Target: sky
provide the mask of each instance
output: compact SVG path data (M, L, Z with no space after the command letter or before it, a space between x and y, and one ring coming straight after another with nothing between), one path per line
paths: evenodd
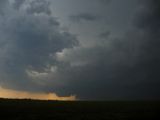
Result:
M160 99L160 73L159 75L160 67L160 0L0 0L0 97L13 98L51 99L62 100L156 100Z

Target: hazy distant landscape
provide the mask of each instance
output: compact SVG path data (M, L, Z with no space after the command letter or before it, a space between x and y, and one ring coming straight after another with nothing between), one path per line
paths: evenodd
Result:
M6 120L55 120L106 120L132 120L143 119L158 120L158 116L160 108L160 102L158 101L128 101L113 101L103 102L75 101L49 101L29 100L22 100L0 99L0 109L1 119Z

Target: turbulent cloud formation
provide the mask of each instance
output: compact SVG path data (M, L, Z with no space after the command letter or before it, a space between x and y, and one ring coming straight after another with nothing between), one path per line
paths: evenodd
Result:
M6 13L1 17L0 24L0 67L0 73L1 79L0 84L3 86L15 89L34 90L38 90L39 85L37 85L37 82L33 80L29 73L35 73L44 74L47 72L53 72L52 68L56 67L56 62L54 59L54 54L61 51L65 48L70 48L77 44L77 40L76 40L74 35L72 35L68 32L62 31L60 28L60 23L52 16L49 7L49 2L42 0L20 1L16 0L8 3L8 7L4 9ZM46 80L47 82L47 77Z
M75 13L70 13L69 15L71 22L76 21L93 21L84 26L79 23L75 24L78 26L71 25L68 31L63 30L61 24L67 24L68 19L64 18L60 20L54 17L54 8L52 9L51 3L58 3L58 1L42 0L14 0L11 2L1 2L0 11L1 9L0 20L0 86L18 91L36 92L45 93L57 93L54 95L66 96L75 95L80 99L102 100L121 99L160 99L159 90L160 83L159 79L160 59L159 55L160 53L160 23L159 25L160 17L160 2L156 0L149 0L138 2L139 1L134 2L136 13L127 17L130 8L124 7L123 3L128 4L127 0L122 0L122 3L117 3L113 0L112 4L108 8L100 5L93 5L95 9L89 12L90 14L82 10ZM104 16L100 21L93 13L97 15ZM79 37L70 33L76 31L81 36ZM126 9L119 13L119 5ZM112 6L114 9L110 12L104 12L104 10L112 10ZM124 23L122 17L125 18L128 23ZM121 33L125 33L120 36L116 35ZM62 15L64 15L66 11L62 11ZM108 21L106 21L106 16L108 17ZM117 32L115 29L117 26Z

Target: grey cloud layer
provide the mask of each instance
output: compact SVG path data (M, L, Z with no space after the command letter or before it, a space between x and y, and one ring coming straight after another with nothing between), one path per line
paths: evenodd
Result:
M140 7L132 22L130 28L123 37L115 38L109 36L113 33L109 31L103 32L98 37L97 44L90 46L79 46L75 36L68 32L64 32L60 28L61 23L56 20L53 15L49 5L49 1L39 0L32 0L28 3L27 0L21 1L16 0L16 3L7 5L10 6L3 8L3 15L1 15L0 26L0 86L11 88L13 89L37 91L55 92L61 95L67 95L74 94L81 99L159 99L160 97L159 93L160 77L158 72L160 68L160 56L159 58L160 50L159 46L160 44L160 23L159 25L160 17L160 2L156 0L148 0L136 5ZM97 20L97 16L89 14L78 14L70 17L79 21L93 21Z
M158 1L154 0L155 1L146 1L141 3L140 8L137 13L133 21L133 25L131 29L122 38L110 39L108 37L108 33L102 33L99 37L104 39L106 36L106 41L103 42L92 47L84 48L78 48L73 51L65 51L66 56L59 60L70 62L72 66L68 71L63 71L67 76L70 83L66 88L68 90L64 91L63 90L64 94L69 93L73 91L78 94L81 98L88 99L158 99L160 98L159 94L160 90L158 86L160 85L159 76L158 72L160 68L160 56L159 58L160 51L159 47L160 43L160 39L159 32L160 34L159 17L160 16L159 11L160 5Z

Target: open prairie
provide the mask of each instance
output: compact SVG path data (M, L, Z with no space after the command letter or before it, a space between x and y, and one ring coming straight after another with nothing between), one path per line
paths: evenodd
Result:
M139 119L143 120L147 119L154 120L154 119L158 120L160 112L160 102L158 101L105 101L98 102L90 101L51 101L29 100L18 100L4 99L0 99L0 115L2 120L135 120Z

